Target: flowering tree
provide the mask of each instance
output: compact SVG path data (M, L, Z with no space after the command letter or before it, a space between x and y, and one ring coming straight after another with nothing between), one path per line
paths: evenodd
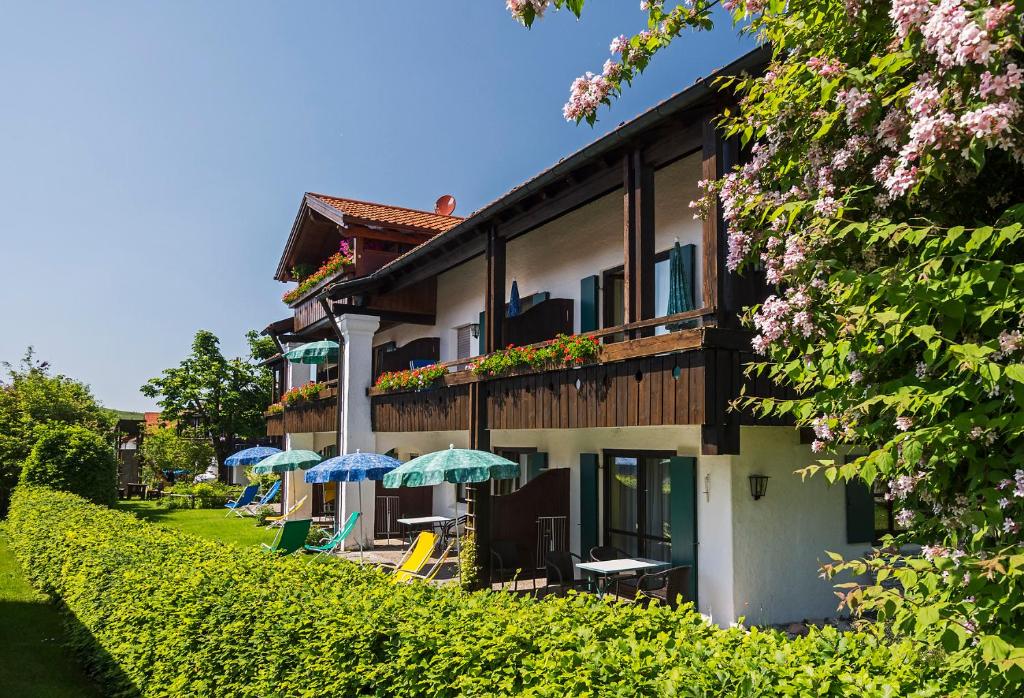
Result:
M885 490L903 531L862 561L836 558L822 572L837 579L841 606L874 613L896 632L917 635L949 653L948 665L999 696L1024 675L1024 552L1020 540L1024 517L1024 336L1024 204L1021 12L1024 3L953 0L722 0L736 24L773 48L763 75L722 81L740 97L739 110L722 118L721 128L748 148L746 162L720 180L701 183L707 195L694 205L702 216L721 210L729 225L729 267L741 271L760 263L776 292L746 317L755 333L754 347L766 360L754 368L798 389L799 399L746 401L766 413L793 415L800 425L813 427L819 460L802 471L834 480L859 478ZM683 3L641 2L649 27L638 35L614 38L604 70L575 80L564 112L567 120L594 122L599 105L610 103L658 51L688 28L708 28L716 1ZM513 15L528 26L551 5L581 12L583 2L508 0Z

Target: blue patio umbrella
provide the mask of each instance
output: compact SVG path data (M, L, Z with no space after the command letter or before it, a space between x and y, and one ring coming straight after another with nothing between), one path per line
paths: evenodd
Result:
M304 478L307 483L322 484L332 482L361 482L365 480L377 481L383 479L385 475L401 465L401 461L386 455L371 453L363 453L358 450L354 453L346 454L325 460L305 472ZM340 530L340 507L336 496L335 507L335 531ZM359 491L360 517L360 537L363 537L362 495L361 487ZM362 546L360 540L360 554L362 554Z
M245 449L235 453L225 459L224 465L231 467L255 465L265 458L280 452L280 449L267 446L258 446Z
M518 287L516 280L513 280L511 288L507 314L509 318L515 317L519 315L521 311L520 297Z

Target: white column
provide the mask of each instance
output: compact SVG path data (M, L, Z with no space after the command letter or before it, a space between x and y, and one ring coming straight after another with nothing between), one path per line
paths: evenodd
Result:
M343 339L339 377L339 389L341 396L340 440L342 453L353 453L359 450L370 453L375 452L376 440L372 429L370 399L367 393L372 378L373 338L380 324L379 318L372 316L345 314L336 320ZM341 489L339 503L342 522L348 517L351 511L361 511L360 524L356 526L353 541L345 543L350 547L360 541L365 549L373 548L375 481L365 481L361 483L344 483Z
M299 479L295 477L296 473L283 473L281 478L282 482L281 501L283 514L309 489L302 479L304 474L302 470L296 471ZM294 364L286 360L285 380L284 391L304 385L310 381L310 365ZM290 518L296 519L309 518L312 511L312 499L308 497L306 504ZM306 448L305 444L297 443L291 434L285 432L284 449L289 450L296 448ZM301 345L297 343L289 343L284 349L289 350Z

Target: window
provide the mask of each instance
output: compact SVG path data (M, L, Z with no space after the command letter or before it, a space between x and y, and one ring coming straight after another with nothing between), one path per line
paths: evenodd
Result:
M605 542L621 549L629 554L667 561L671 559L670 503L671 497L670 460L675 454L667 452L635 451L605 451Z
M456 328L457 337L456 346L456 358L460 359L472 357L472 335L473 325L469 324Z
M894 535L905 530L905 527L900 526L895 522L894 501L886 498L886 487L882 481L876 480L872 487L872 497L874 502L873 515L875 535L875 543L880 543L882 538L886 535Z
M498 447L494 452L500 456L519 463L519 476L513 479L499 480L492 481L492 495L506 495L511 494L525 485L529 478L528 460L531 454L536 453L536 448L516 448L512 447L504 448Z

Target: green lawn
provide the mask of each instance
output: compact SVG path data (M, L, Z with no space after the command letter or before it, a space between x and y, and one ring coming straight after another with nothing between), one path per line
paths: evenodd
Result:
M232 514L226 517L227 509L169 509L159 506L157 501L128 500L120 502L116 505L117 509L132 513L142 519L155 524L211 539L241 546L257 546L261 543L271 544L278 530L255 526L255 518L249 517L240 518Z
M7 539L0 528L0 695L30 698L87 698L103 695L85 674L64 645L64 630L58 610L32 589L24 577L20 566L7 544Z

